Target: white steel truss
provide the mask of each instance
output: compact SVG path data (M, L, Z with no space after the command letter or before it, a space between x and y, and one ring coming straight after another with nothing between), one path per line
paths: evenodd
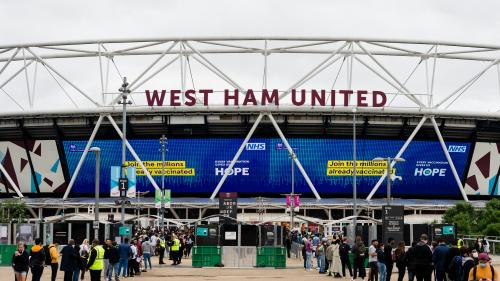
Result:
M434 118L459 117L484 118L500 121L500 45L436 41L363 38L289 37L194 37L190 38L111 39L92 41L71 41L0 45L0 119L81 114L100 116L64 196L67 198L102 120L106 116L120 136L119 129L111 116L120 112L122 107L116 103L122 97L116 90L108 91L109 88L118 88L119 82L109 76L110 62L120 76L132 77L130 97L134 102L126 111L134 113L150 112L181 114L218 112L259 114L257 125L266 114L292 155L287 141L271 114L285 112L310 113L326 115L334 113L350 114L355 106L320 107L307 104L301 107L293 106L287 98L293 88L315 89L326 88L323 83L330 85L346 85L350 89L366 89L367 85L361 82L369 77L363 71L375 76L373 90L381 90L387 93L389 102L384 108L356 107L357 114L392 115L406 115L423 118L398 153L402 154L427 119L431 121L463 197L467 198ZM207 105L197 102L195 106L187 107L166 106L151 108L145 102L144 89L179 89L183 91L190 88L186 83L188 69L194 89L193 72L196 73L197 88L210 87L210 82L219 83L213 87L215 97L228 87L239 90L240 96L248 89L279 89L279 106L260 105L248 106L235 105L223 106L218 99ZM54 92L61 92L69 102L57 108L46 101ZM298 160L293 158L316 197L320 198ZM78 63L83 61L91 61L96 69L85 66L80 69ZM385 174L375 186L367 199L371 198L384 180ZM425 66L425 76L418 81L420 65ZM215 195L227 177L225 174L214 191ZM253 72L248 69L253 60L259 69ZM142 163L128 142L128 148L138 162ZM97 74L94 83L84 74ZM5 175L20 197L21 191ZM443 70L448 63L453 66L456 62L462 65ZM158 188L147 171L145 171L153 186ZM258 77L249 79L248 73L257 73ZM233 160L241 154L241 146ZM48 80L57 84L48 87ZM247 138L256 130L253 126ZM346 75L341 71L345 63ZM281 88L281 81L289 87ZM467 106L471 99L475 106ZM5 169L0 165L1 172L5 174ZM192 67L198 67L197 71L192 71ZM296 65L289 63L304 62Z

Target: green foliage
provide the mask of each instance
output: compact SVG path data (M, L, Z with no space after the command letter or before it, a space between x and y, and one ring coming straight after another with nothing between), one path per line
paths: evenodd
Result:
M0 223L21 222L25 222L29 217L29 213L25 202L15 199L10 199L0 203Z
M500 200L496 199L492 199L486 203L485 208L480 210L475 210L473 206L469 203L464 202L458 203L454 207L447 210L443 216L444 223L453 223L457 224L458 232L462 234L474 234L494 236L500 236Z

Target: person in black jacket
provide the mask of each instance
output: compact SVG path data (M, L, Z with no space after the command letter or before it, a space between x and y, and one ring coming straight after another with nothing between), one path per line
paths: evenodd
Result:
M42 245L42 241L40 238L36 238L38 239L35 239L35 244L31 249L29 256L29 265L31 269L32 275L32 281L40 281L44 269L45 261L45 255L44 250Z
M117 243L111 240L112 239L107 239L106 242L105 254L105 259L109 260L108 270L109 271L105 272L105 277L106 277L108 281L111 281L113 276L113 272L114 272L116 281L119 281L119 277L118 266L120 257L119 254L118 250Z
M13 253L12 262L12 266L14 270L15 274L15 277L17 281L26 281L29 268L29 256L25 249L25 247L24 243L20 242L18 244L18 248L14 254Z
M392 238L388 238L388 242L386 246L385 244L384 251L384 253L386 269L386 281L390 281L394 263L393 259L393 255L392 253L395 246L395 240ZM383 281L385 280L380 280Z
M426 234L422 234L420 238L420 242L416 246L414 251L415 261L415 270L417 281L431 281L431 277L433 269L432 258L432 251L430 247L427 243L428 243L428 237Z
M364 279L366 275L366 273L364 265L367 255L365 246L361 237L357 235L356 240L356 241L353 247L352 252L354 256L354 261L353 259L354 267L354 274L353 279L356 279L358 271L359 271L359 278Z
M64 271L64 281L73 281L73 274L77 267L76 258L77 256L74 249L74 245L75 243L73 239L71 239L68 243L61 251L62 256L61 260L60 269L62 271Z
M406 252L404 257L404 261L406 265L408 272L408 281L413 281L415 277L415 258L414 251L417 243L414 241L413 241L410 248Z
M450 274L449 269L452 262L455 256L460 256L461 254L460 250L457 245L457 240L455 239L453 239L451 243L451 248L449 248L444 267L445 267L446 272L448 275ZM449 278L447 279L454 280L450 278Z
M340 245L339 250L342 267L342 273L343 277L346 277L346 273L345 269L347 265L347 267L349 271L351 279L353 277L352 268L349 257L349 253L351 250L351 248L347 242L347 238L345 237L344 237L341 244Z

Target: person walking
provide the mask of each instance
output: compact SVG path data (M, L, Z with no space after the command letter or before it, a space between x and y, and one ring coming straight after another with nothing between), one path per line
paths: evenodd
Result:
M91 277L91 281L100 281L101 274L104 268L104 256L105 252L104 248L100 245L99 240L95 239L94 239L92 243L92 247L90 253L87 263L86 267L89 272Z
M387 271L386 264L387 257L386 256L385 248L383 243L380 243L377 248L376 250L377 258L377 264L379 275L379 280L382 281L386 280Z
M415 263L415 270L417 281L431 281L431 277L433 269L432 262L432 251L428 243L428 237L426 234L422 234L419 241L415 247L414 253Z
M413 241L410 248L408 250L405 254L404 260L408 270L408 281L413 281L415 277L415 265L416 267L415 260L415 256L414 251L417 243L414 241Z
M31 270L32 274L32 281L40 281L41 277L42 276L45 264L45 255L44 250L42 245L42 241L39 237L35 239L35 244L31 249L29 256L29 266Z
M75 243L73 239L69 239L68 244L61 251L62 258L61 259L60 270L64 272L64 281L73 281L73 274L76 269L76 255L75 251L74 246Z
M351 279L352 279L353 275L351 263L349 257L349 253L351 252L351 248L349 244L348 245L348 241L347 237L344 237L340 245L339 252L340 250L340 256L342 267L342 276L346 278L346 267L348 268Z
M437 242L438 242L438 246L434 249L432 256L432 260L435 268L435 277L436 281L446 281L446 267L445 267L449 251L449 249L444 240L440 238Z
M51 275L51 281L55 281L56 280L59 264L58 262L59 258L59 254L57 250L57 247L58 243L56 242L54 243L52 243L48 245L50 259Z
M370 271L368 281L374 281L372 280L378 281L378 263L377 255L378 241L375 239L373 239L368 251L369 257L369 265ZM385 280L381 280L379 281L383 281Z
M385 281L390 281L391 276L392 274L394 262L393 256L393 252L395 247L395 239L391 238L388 238L387 245L384 245L384 258L386 269L386 277ZM379 281L383 281L385 280L381 280Z
M18 281L26 281L28 272L29 270L29 256L27 252L26 251L25 246L23 242L19 242L17 246L17 250L13 253L11 265L14 271L15 279Z
M471 281L474 280L484 280L499 281L498 277L498 273L491 264L490 261L489 257L487 253L480 253L478 258L479 262L469 273L469 278L467 279Z
M128 262L131 252L130 246L129 243L129 238L124 238L124 242L120 244L118 248L119 255L119 259L118 274L118 276L121 271L122 273L122 277L125 278L127 277L128 267Z
M142 248L144 263L144 268L143 272L147 272L147 269L149 263L149 268L152 269L151 256L151 255L153 252L153 248L150 242L148 237L145 237L144 241L142 244Z
M366 272L364 264L365 263L366 255L366 248L360 236L356 236L356 241L353 247L352 252L354 257L353 258L353 268L354 270L353 279L356 279L358 276L358 271L359 273L359 277L363 280L366 276Z
M451 242L451 246L448 251L445 264L444 267L447 274L447 279L453 280L454 281L454 279L449 277L450 275L450 267L453 260L455 256L461 256L460 250L457 245L457 240L455 239L454 238Z
M398 269L398 281L403 281L405 274L406 269L405 256L405 243L404 241L400 241L397 248L394 253L395 260L396 266Z

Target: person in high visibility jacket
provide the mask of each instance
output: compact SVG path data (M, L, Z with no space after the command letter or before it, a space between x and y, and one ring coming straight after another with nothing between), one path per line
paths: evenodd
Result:
M172 257L173 261L172 265L177 265L181 263L181 260L182 254L180 250L180 241L176 235L172 235L172 241L171 245L170 250L172 253Z
M462 236L458 239L457 243L458 249L459 249L464 246L464 243L463 236Z
M90 255L87 262L87 270L89 270L91 278L91 281L100 281L101 273L104 268L104 256L105 252L104 248L100 245L99 240L95 239L92 243L92 247Z
M158 239L157 244L157 248L159 256L159 264L165 264L164 260L163 262L166 246L166 244L164 236L163 235Z

